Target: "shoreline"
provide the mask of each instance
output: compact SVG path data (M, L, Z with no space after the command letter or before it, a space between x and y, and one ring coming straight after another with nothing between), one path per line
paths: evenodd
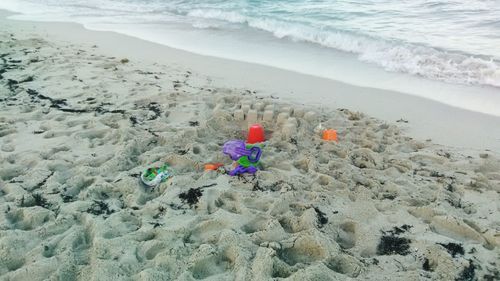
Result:
M395 54L388 50L388 65L382 66L374 62L363 62L366 57L332 48L319 46L306 40L296 42L287 38L278 39L271 33L259 29L237 30L195 28L192 24L173 21L168 23L109 23L104 19L66 18L62 15L52 18L29 15L29 12L10 7L15 12L22 12L9 17L17 20L71 22L81 24L87 29L97 31L111 31L188 52L208 56L268 66L345 83L356 86L373 88L398 92L436 101L450 106L500 117L500 85L494 86L495 80L492 65L483 65L486 69L480 74L473 72L462 72L459 59L450 54L451 62L441 57L433 68L433 58L438 59L439 55L431 56L426 60L418 55L407 57L406 62L390 60ZM383 71L393 63L406 65L421 74L409 74L405 71ZM452 83L440 82L442 78L435 68L442 68L443 74L453 81ZM372 46L364 51L369 58L371 52L377 53L381 51L377 46ZM476 79L483 80L484 84L468 84ZM427 72L432 73L435 79L423 78ZM458 77L453 75L452 65L458 68ZM463 59L467 60L467 54L458 52L458 56L464 55ZM422 73L416 70L423 67L428 69ZM376 60L386 60L381 55ZM488 80L484 75L493 75ZM401 49L403 57L408 55ZM472 54L470 60L475 60Z
M405 120L409 123L400 123L409 135L421 140L431 139L435 143L472 151L489 150L500 152L500 130L494 130L500 123L500 117L461 109L420 97L386 90L354 86L345 83L267 66L200 55L154 43L114 32L89 30L77 23L56 23L23 21L2 19L27 28L33 27L58 40L84 44L92 43L98 45L100 51L108 55L127 57L150 63L158 63L175 64L209 76L213 79L215 84L232 88L247 88L272 94L283 99L305 104L320 105L325 108L346 108L359 111L393 124L398 120ZM7 13L1 11L0 16L5 19ZM128 48L116 48L117 44Z

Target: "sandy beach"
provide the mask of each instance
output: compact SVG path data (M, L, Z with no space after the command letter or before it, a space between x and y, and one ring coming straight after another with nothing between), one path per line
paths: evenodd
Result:
M75 24L18 22L4 19L4 12L0 21L0 280L445 280L500 280L500 144L497 117L470 112L426 100L387 91L359 87L260 66L207 58L174 50L154 59L161 47L144 41L108 32L87 31ZM266 131L260 170L253 176L231 177L222 171L203 171L204 163L221 162L230 170L233 161L221 151L226 140L246 139L248 125L261 122ZM140 175L146 168L167 163L173 176L154 189L140 184ZM321 128L337 129L339 142L321 140ZM388 99L395 102L395 111L383 111ZM428 108L425 118L414 107ZM329 101L321 95L335 88ZM373 93L386 98L376 102ZM349 99L340 94L353 92Z

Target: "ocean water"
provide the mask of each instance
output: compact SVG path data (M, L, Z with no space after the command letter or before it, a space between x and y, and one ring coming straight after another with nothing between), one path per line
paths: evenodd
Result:
M79 22L91 29L116 31L177 48L208 55L264 64L339 80L358 85L391 89L418 95L455 106L500 116L500 0L244 0L7 0L0 0L0 8L19 12L18 19Z

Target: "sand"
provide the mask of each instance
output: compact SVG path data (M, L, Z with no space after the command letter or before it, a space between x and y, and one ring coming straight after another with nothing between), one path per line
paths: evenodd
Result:
M471 153L410 137L399 127L405 124L380 120L357 111L305 105L283 100L271 93L250 88L230 88L219 85L210 77L175 64L147 63L133 57L109 56L92 43L74 43L55 40L34 29L24 29L9 21L0 31L0 280L411 280L498 280L500 257L500 156L492 151ZM233 162L220 151L224 142L231 139L245 139L248 125L257 121L266 127L267 140L263 145L262 169L255 176L231 177L221 172L202 170L206 162L222 162L228 170ZM173 177L154 189L140 185L139 175L146 168L165 163L170 164ZM320 127L337 129L339 142L327 142L320 139Z

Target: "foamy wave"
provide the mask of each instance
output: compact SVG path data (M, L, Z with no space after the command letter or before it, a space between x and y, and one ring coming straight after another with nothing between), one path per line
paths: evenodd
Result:
M189 11L186 16L201 18L209 19L213 19L225 21L233 23L244 23L248 20L247 19L246 17L236 12L218 10L214 9L209 9L205 10L201 9L194 9L196 10Z
M294 41L299 41L312 43L342 51L356 54L361 61L372 63L381 66L387 71L408 73L431 79L453 83L486 85L500 87L500 62L493 59L487 59L460 53L447 52L430 47L400 42L392 42L372 37L334 30L320 30L309 26L266 18L251 18L238 13L212 9L208 10L197 9L189 12L188 16L192 17L224 21L232 23L243 24L249 27L265 31L280 39L287 38Z
M220 27L220 24L205 22L196 22L192 23L192 26L199 29L216 29Z

